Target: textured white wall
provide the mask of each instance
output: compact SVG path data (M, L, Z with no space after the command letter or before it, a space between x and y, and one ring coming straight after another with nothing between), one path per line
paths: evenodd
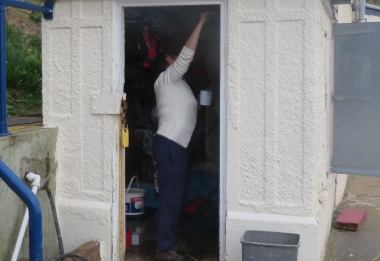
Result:
M321 260L330 227L331 217L335 201L335 175L328 175L330 160L330 125L332 78L332 22L321 0L253 1L229 1L229 29L228 104L227 176L227 260L239 260L241 255L240 238L246 230L261 230L297 233L301 235L301 246L299 250L299 260ZM350 9L343 9L340 15L351 18Z
M43 104L44 126L49 127L59 127L58 143L57 202L60 225L66 251L70 251L89 240L102 240L103 260L111 260L111 241L112 221L111 210L115 176L117 172L113 164L117 141L118 116L91 115L91 94L110 93L112 89L112 49L111 40L112 2L107 0L81 1L59 0L56 4L55 17L53 21L46 21L42 22L43 44Z
M369 22L380 22L380 17L378 16L373 15L369 15Z
M352 9L351 5L350 5L344 4L346 5L336 5L335 7L337 8L338 12L337 19L339 23L350 23L353 21L353 17L351 9Z
M316 119L319 111L316 111L316 40L316 0L289 1L241 1L229 1L229 23L228 124L228 166L227 189L238 193L228 193L228 210L233 211L311 216L315 208L314 196L315 156L317 152Z
M315 217L318 223L318 234L317 241L314 245L317 251L317 254L314 260L321 260L323 257L331 226L331 221L335 200L335 175L329 173L330 167L330 145L331 135L330 130L332 126L331 122L332 118L332 109L331 94L333 87L333 60L332 21L327 13L324 5L317 1L317 5L316 42L316 48L317 52L316 58L317 64L315 72L316 79L315 84L316 102L315 104L317 113L316 126L316 133L317 141L316 146L318 147L315 159L316 164L315 179L315 189L316 193L315 200L317 207L315 211Z

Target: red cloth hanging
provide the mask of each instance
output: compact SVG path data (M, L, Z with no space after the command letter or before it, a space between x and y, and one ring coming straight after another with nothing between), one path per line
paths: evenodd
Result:
M151 62L153 62L157 57L157 52L156 50L157 46L157 42L153 39L150 36L148 26L145 26L143 32L143 36L146 44L148 48L148 55L147 60L148 61L144 62L144 67L148 68L151 66Z

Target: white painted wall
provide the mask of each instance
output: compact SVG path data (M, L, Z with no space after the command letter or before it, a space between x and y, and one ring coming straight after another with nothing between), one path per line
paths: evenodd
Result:
M372 15L368 15L368 22L380 22L380 17L378 16Z
M330 112L329 93L332 87L332 65L331 22L320 0L228 0L228 11L227 154L227 188L226 259L232 261L241 260L241 249L240 238L247 229L297 233L301 235L301 246L299 250L299 261L321 261L330 225L331 214L337 197L335 193L335 175L327 175L330 160L329 145ZM57 4L55 21L43 22L44 124L48 127L59 127L58 148L57 202L65 246L68 252L90 238L103 240L102 251L103 260L117 260L117 252L111 245L112 238L116 237L113 229L117 220L112 202L117 192L118 160L118 116L91 115L91 94L117 92L112 76L119 70L112 67L112 55L115 51L112 39L112 0L59 0ZM348 9L338 12L349 17L350 13ZM320 198L321 191L326 198Z
M353 15L351 9L352 8L351 5L336 5L335 7L337 8L338 12L337 19L339 23L349 23L353 22Z
M118 122L119 116L99 115L91 115L91 96L95 94L112 92L112 16L112 2L107 0L99 1L89 1L61 0L56 3L55 17L53 21L43 21L42 25L43 43L43 104L44 126L49 127L59 127L59 132L57 148L58 153L57 190L56 202L66 252L73 250L88 240L102 240L102 260L117 260L110 258L115 256L111 249L112 226L115 221L111 215L113 194L117 191L115 184L118 174L117 164Z
M301 246L299 250L299 260L322 260L330 226L332 213L335 203L335 175L329 173L330 153L329 149L332 78L332 37L331 26L333 22L320 0L286 1L236 1L229 1L228 128L227 153L227 260L239 260L241 255L240 238L246 230L260 230L297 233L301 235ZM343 9L339 11L342 17L351 17L350 9Z

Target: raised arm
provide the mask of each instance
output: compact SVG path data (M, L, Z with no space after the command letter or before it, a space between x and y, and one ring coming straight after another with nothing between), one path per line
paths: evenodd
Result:
M195 51L199 40L200 33L202 29L204 24L207 23L207 22L209 18L213 13L201 13L200 20L197 25L193 32L187 41L185 45L188 48Z
M200 34L204 24L208 21L209 17L214 13L201 13L199 22L190 36L185 45L186 48L183 48L180 54L174 64L167 69L164 74L164 81L170 84L173 84L181 79L188 69L192 60L193 60L194 53L198 43Z

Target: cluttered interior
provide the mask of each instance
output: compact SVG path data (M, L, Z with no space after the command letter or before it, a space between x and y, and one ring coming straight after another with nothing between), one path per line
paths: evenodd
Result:
M126 245L125 260L154 260L156 251L156 236L160 194L159 179L161 175L153 151L155 136L159 127L159 117L155 89L155 84L160 74L168 68L167 59L170 50L181 50L191 35L199 21L201 13L209 12L210 16L202 29L193 59L183 77L195 98L198 102L195 127L187 146L188 163L184 196L181 208L178 227L181 238L193 247L193 251L185 254L186 260L218 260L219 252L219 202L220 112L220 5L193 6L179 6L129 7L124 9L125 23L125 81L124 90L126 94L128 107L124 123L129 133L129 147L125 149L125 173L126 237ZM182 97L172 97L181 101Z

